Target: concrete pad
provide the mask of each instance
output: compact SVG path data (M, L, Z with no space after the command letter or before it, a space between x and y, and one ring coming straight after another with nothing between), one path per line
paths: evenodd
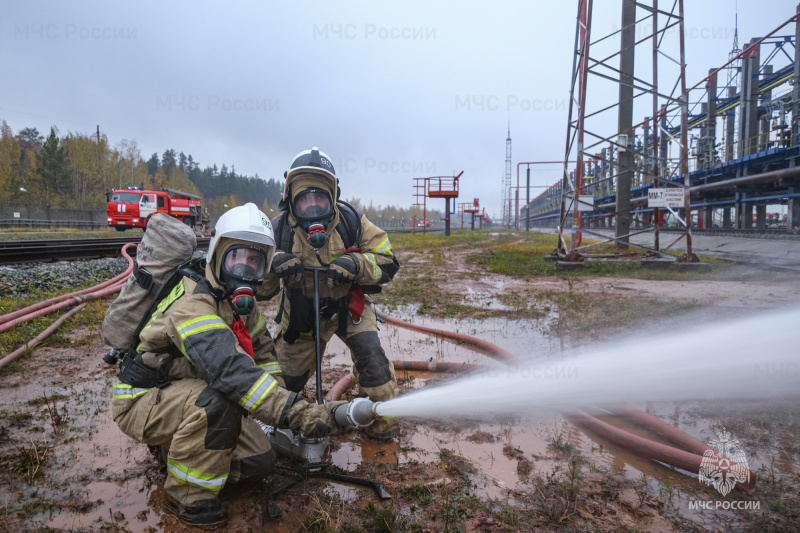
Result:
M589 265L588 262L573 262L561 261L557 261L553 263L557 270L563 270L567 271L572 270L578 270L588 268Z
M672 262L672 270L683 272L710 272L712 268L711 264L707 263L699 262L686 263L678 262Z

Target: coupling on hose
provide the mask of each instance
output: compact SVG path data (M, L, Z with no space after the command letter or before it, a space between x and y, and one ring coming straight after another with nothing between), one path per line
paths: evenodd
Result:
M363 428L369 426L377 418L376 409L381 402L373 402L366 398L357 398L348 403L340 405L333 410L334 421L341 427L358 428Z

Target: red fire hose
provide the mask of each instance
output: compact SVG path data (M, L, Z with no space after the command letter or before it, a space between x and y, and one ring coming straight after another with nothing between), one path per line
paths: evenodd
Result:
M478 338L448 331L410 324L394 318L376 310L376 314L378 318L389 324L402 328L423 333L464 346L472 350L508 364L515 366L520 364L518 359L505 350L488 342Z
M574 419L581 425L590 429L597 434L635 453L690 472L700 472L701 464L704 455L699 455L653 441L630 433L605 422L583 411L578 410L567 416ZM756 479L756 474L750 471L749 480L744 483L737 483L736 487L748 493L752 493L755 489ZM639 422L645 427L649 427L649 425ZM711 448L704 446L706 450Z
M75 305L94 298L82 298L81 295L93 293L106 287L115 286L118 291L133 270L133 259L127 252L128 248L135 246L135 243L129 243L123 246L121 253L128 261L129 265L125 272L96 286L48 299L11 313L0 316L0 332L6 331L15 325L25 322L37 317L42 316L63 308ZM68 303L57 308L56 304L67 301Z
M607 406L607 410L621 417L626 418L662 436L666 439L689 450L684 450L634 435L599 419L583 411L578 411L570 415L575 421L607 439L639 455L691 472L699 472L703 454L711 448L703 442L651 415L623 405ZM513 365L519 364L518 360L504 350L485 341L464 335L406 323L376 311L377 316L385 322L406 329L430 334L440 338L462 344L469 349L491 356ZM335 384L325 400L338 399L344 391L350 387L355 378L352 373ZM437 367L425 362L395 362L395 368L402 369L436 371ZM735 485L750 494L755 488L756 474L750 471L749 481ZM441 371L445 371L445 363L435 363ZM481 365L469 365L476 368ZM455 364L465 369L463 365Z
M446 362L416 361L393 361L395 370L429 371L430 372L466 372L478 370L484 368L484 366L475 364ZM356 380L355 375L351 372L346 375L333 385L325 397L325 401L335 401L339 399L343 393L353 385Z
M122 254L129 262L128 268L124 273L93 287L47 300L18 311L0 317L0 332L6 331L19 324L54 312L67 307L78 306L62 316L32 340L0 360L0 369L1 369L31 350L54 332L70 317L85 307L88 302L119 291L124 286L127 277L133 269L133 259L128 253L128 248L136 245L130 242L121 249Z
M27 353L57 330L66 320L85 307L88 303L83 303L72 309L59 318L32 340L0 360L0 370L21 356Z

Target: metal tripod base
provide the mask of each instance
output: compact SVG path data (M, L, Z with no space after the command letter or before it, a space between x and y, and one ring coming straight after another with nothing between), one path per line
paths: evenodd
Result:
M274 518L278 518L282 516L282 512L275 501L275 499L280 493L289 489L301 482L313 477L320 477L336 481L369 487L373 489L377 494L379 498L383 500L392 498L392 496L377 482L353 476L337 474L325 471L326 468L330 466L330 462L321 462L317 463L310 463L304 467L299 469L287 467L279 467L297 474L297 476L270 492L267 498L268 509L270 517Z

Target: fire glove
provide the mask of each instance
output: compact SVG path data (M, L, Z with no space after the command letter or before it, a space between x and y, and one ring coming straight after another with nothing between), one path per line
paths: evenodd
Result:
M332 261L329 265L327 273L328 281L328 287L332 288L337 285L342 284L348 284L353 282L359 271L360 266L358 261L349 254L340 257Z
M299 431L303 436L313 438L321 438L327 436L333 432L336 428L331 412L333 408L347 402L332 402L323 405L311 404L303 400L298 402L292 407L287 415L286 421L291 429L295 431Z
M303 272L303 265L300 259L293 254L286 252L279 252L274 255L272 263L272 271L279 276L289 282L299 282Z

